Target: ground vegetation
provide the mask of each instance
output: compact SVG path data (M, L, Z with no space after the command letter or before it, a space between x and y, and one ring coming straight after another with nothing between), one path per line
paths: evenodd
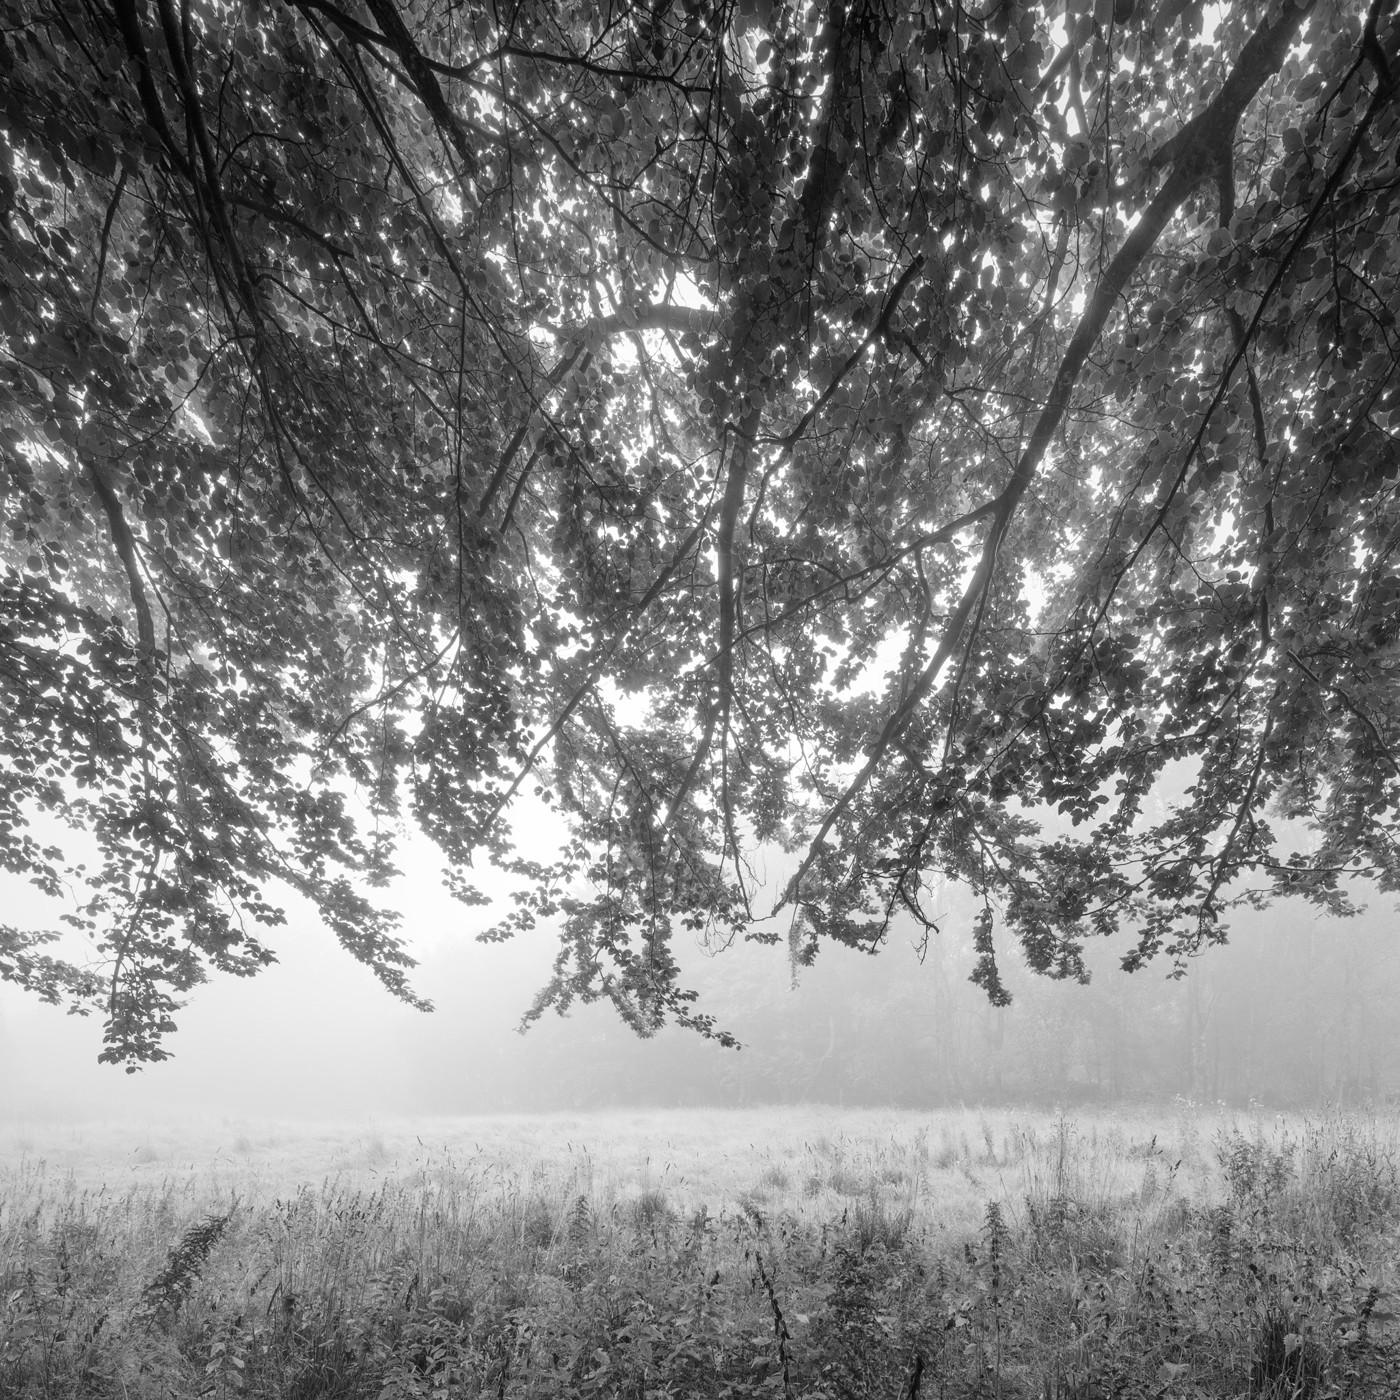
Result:
M222 1198L170 1174L124 1192L72 1190L32 1169L0 1180L0 1391L23 1400L184 1395L231 1397L652 1396L1088 1400L1092 1397L1384 1397L1400 1383L1392 1265L1400 1203L1393 1122L1354 1115L1302 1122L1213 1124L1188 1107L1147 1125L1107 1120L906 1118L893 1136L821 1132L793 1151L784 1131L731 1167L730 1191L708 1203L680 1180L629 1181L615 1192L578 1174L579 1139L547 1169L489 1180L480 1161L442 1159L400 1176L378 1155L379 1181L351 1180L267 1191L247 1176Z

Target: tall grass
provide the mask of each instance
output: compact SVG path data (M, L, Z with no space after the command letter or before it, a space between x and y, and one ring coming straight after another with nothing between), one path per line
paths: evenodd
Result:
M1263 1396L1271 1400L1400 1395L1393 1289L1400 1228L1399 1125L1371 1116L1229 1123L1184 1106L1157 1119L985 1115L697 1115L527 1124L513 1146L506 1124L452 1125L453 1141L407 1149L429 1133L381 1124L369 1155L352 1133L330 1134L348 1153L341 1174L299 1184L267 1163L230 1170L220 1151L178 1174L124 1166L125 1186L97 1182L96 1148L65 1173L39 1164L36 1129L18 1162L0 1172L0 1398L154 1397L627 1397L1031 1398ZM199 1158L189 1141L160 1147L165 1161ZM310 1151L282 1129L294 1163Z

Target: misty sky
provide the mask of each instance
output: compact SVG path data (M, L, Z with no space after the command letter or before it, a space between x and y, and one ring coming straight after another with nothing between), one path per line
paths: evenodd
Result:
M473 935L504 912L505 882L482 881L498 895L496 905L469 909L454 901L441 886L437 853L425 839L406 842L400 860L403 876L385 899L404 914L403 930L419 966L411 977L415 988L435 1002L436 1012L427 1016L398 1002L337 944L306 902L287 890L280 896L289 924L267 935L280 961L250 980L217 975L193 993L167 1046L173 1058L133 1075L96 1063L102 1036L98 1017L72 1017L0 982L0 1111L29 1115L114 1114L197 1108L217 1112L336 1117L347 1113L454 1112L475 1102L498 1057L520 1054L519 1019L548 975L556 944L550 929L507 944L480 944ZM9 922L28 927L55 927L55 907L20 877L0 873L0 896ZM530 1035L565 1055L570 1041L614 1029L611 1008L580 1008L563 1024L552 1015ZM783 951L747 945L725 953L735 972L785 988L790 980ZM722 1053L696 1040L695 1054ZM545 830L535 813L533 831Z

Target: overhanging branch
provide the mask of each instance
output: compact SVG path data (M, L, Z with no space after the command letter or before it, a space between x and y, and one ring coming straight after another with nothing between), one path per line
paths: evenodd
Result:
M1082 368L1126 285L1188 195L1209 171L1218 167L1222 146L1232 140L1238 119L1265 81L1277 71L1310 8L1286 1L1249 39L1217 96L1185 129L1168 177L1106 269L1066 349L1047 400L1012 477L1000 495L973 574L952 613L933 657L866 751L866 761L826 813L775 910L801 899L801 882L817 858L831 830L871 780L887 752L929 694L943 668L959 644L969 620L991 582L999 550L1012 519L1066 413Z

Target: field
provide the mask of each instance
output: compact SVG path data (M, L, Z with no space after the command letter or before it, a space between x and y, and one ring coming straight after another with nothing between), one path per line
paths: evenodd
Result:
M59 1127L0 1123L0 1398L339 1397L834 1397L1033 1397L1037 1400L1212 1396L1390 1396L1400 1393L1400 1354L1393 1314L1400 1229L1400 1120L1360 1113L1301 1118L1229 1117L1180 1102L1161 1111L1070 1117L1028 1113L759 1110L381 1122L354 1126L227 1122Z

